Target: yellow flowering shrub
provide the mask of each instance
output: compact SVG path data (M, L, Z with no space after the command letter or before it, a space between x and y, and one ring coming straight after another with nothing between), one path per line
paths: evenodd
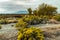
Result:
M25 28L20 30L18 34L18 39L16 40L44 40L44 38L41 30L36 28L31 28L33 27L29 28Z
M29 23L27 23L22 20L18 20L18 24L17 22L15 26L19 31L20 29L21 28L27 28L28 24Z

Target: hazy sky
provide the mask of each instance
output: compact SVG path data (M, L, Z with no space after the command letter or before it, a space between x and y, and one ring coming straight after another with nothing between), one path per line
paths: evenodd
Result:
M33 9L37 8L39 4L46 3L51 5L54 6L58 7L58 13L60 10L60 0L0 0L0 13L14 13L18 11L26 10L26 9L31 7Z

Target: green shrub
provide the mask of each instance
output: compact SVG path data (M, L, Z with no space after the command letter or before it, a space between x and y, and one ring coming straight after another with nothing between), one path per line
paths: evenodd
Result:
M52 17L58 21L60 21L60 15L56 15Z
M8 20L2 19L0 21L1 24L7 24L8 22Z
M28 27L28 23L24 22L23 20L19 20L18 23L17 22L15 26L19 31L20 29L21 28L27 28Z
M33 25L34 23L35 25L40 23L40 20L41 18L37 16L31 15L33 16L28 16L23 18L23 21L28 23L29 24Z
M41 30L36 28L23 28L25 29L21 29L18 33L18 39L16 40L44 40L44 38Z
M10 25L13 27L15 25Z
M0 30L2 28L1 24L0 26Z

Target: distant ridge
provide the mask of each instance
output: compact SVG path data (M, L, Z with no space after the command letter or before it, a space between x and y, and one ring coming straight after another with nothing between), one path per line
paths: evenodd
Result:
M28 14L28 11L19 11L17 12L15 13L17 14Z
M0 13L0 15L3 14L28 14L28 11L24 10L25 11L18 11L14 13Z

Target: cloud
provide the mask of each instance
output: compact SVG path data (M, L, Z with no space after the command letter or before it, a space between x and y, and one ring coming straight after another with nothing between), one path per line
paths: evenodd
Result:
M0 3L0 7L2 10L2 8L7 10L7 12L14 12L15 10L15 12L23 9L27 9L23 6L25 5L19 5L15 4L12 2L5 2L3 3L4 2Z
M17 4L18 3L18 1L16 1L14 0L14 1L13 0L8 2L2 2L0 3L0 8L2 8L5 9L6 11L3 11L3 12L10 12L11 13L11 12L16 12L21 10L27 10L27 8L30 8L30 7L34 9L34 6L36 6L36 5L33 5L31 3L28 3L28 2L27 3L19 0L19 3L21 3L21 4ZM29 4L31 4L30 6ZM26 0L27 1L27 0ZM27 5L28 4L28 5Z
M0 7L0 12L7 11L5 9L1 8Z
M8 9L9 11L13 10L17 10L22 8L20 7L25 8L21 5L18 5L11 2L6 2L8 3L2 3L0 7L1 8Z
M45 3L53 5L59 8L60 8L59 4L60 6L59 2L60 4L59 0L0 0L0 14L1 12L8 13L12 13L22 10L27 10L27 8L32 8L33 9L37 8L39 4Z
M16 4L23 5L35 5L39 4L39 0L13 0Z
M9 1L11 0L0 0L0 2L4 2Z

